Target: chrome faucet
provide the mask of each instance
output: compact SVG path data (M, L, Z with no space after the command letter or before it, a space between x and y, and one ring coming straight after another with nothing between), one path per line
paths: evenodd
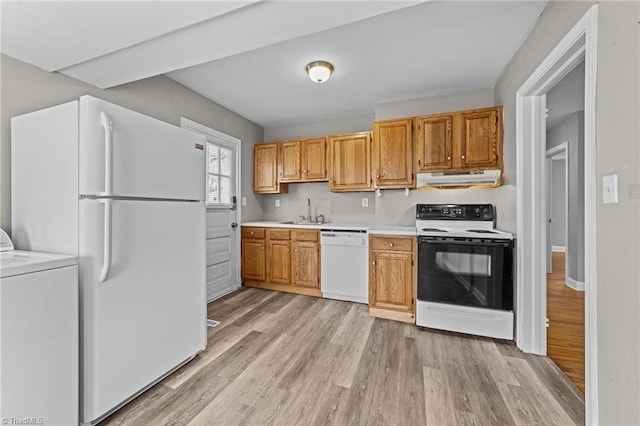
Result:
M313 221L312 220L311 213L311 203L310 198L307 198L307 216L306 220L309 222Z

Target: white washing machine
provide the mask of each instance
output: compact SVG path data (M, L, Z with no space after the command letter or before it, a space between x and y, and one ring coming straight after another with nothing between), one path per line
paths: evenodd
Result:
M75 256L60 255L14 250L13 245L5 232L0 229L0 417L5 424L78 425L79 397L79 341L77 265Z

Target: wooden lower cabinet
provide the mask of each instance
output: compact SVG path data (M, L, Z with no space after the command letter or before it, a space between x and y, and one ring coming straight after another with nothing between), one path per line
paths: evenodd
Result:
M293 242L292 266L294 281L297 286L316 289L320 290L320 276L319 274L320 268L319 257L320 259L319 246L318 242L298 241Z
M275 290L321 297L320 284L320 260L319 231L281 228L260 228L242 227L242 278L245 286Z
M370 249L369 258L369 302L370 314L374 316L407 322L415 324L416 272L415 260L416 250L416 237L377 236L371 234L369 244Z

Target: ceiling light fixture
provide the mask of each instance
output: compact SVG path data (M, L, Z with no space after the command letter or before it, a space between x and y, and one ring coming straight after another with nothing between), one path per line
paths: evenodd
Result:
M333 64L325 61L315 61L310 63L306 66L306 70L308 74L310 79L316 83L324 83L330 78L331 74L334 70Z

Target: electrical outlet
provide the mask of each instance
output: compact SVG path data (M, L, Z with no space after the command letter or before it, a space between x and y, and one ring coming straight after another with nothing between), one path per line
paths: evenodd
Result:
M368 198L364 197L366 198L362 198L362 207L367 207L369 206L369 202Z
M247 199L244 195L242 198L242 206L246 206L247 204Z
M275 201L275 207L278 208L280 207L280 201L281 200L277 199Z

